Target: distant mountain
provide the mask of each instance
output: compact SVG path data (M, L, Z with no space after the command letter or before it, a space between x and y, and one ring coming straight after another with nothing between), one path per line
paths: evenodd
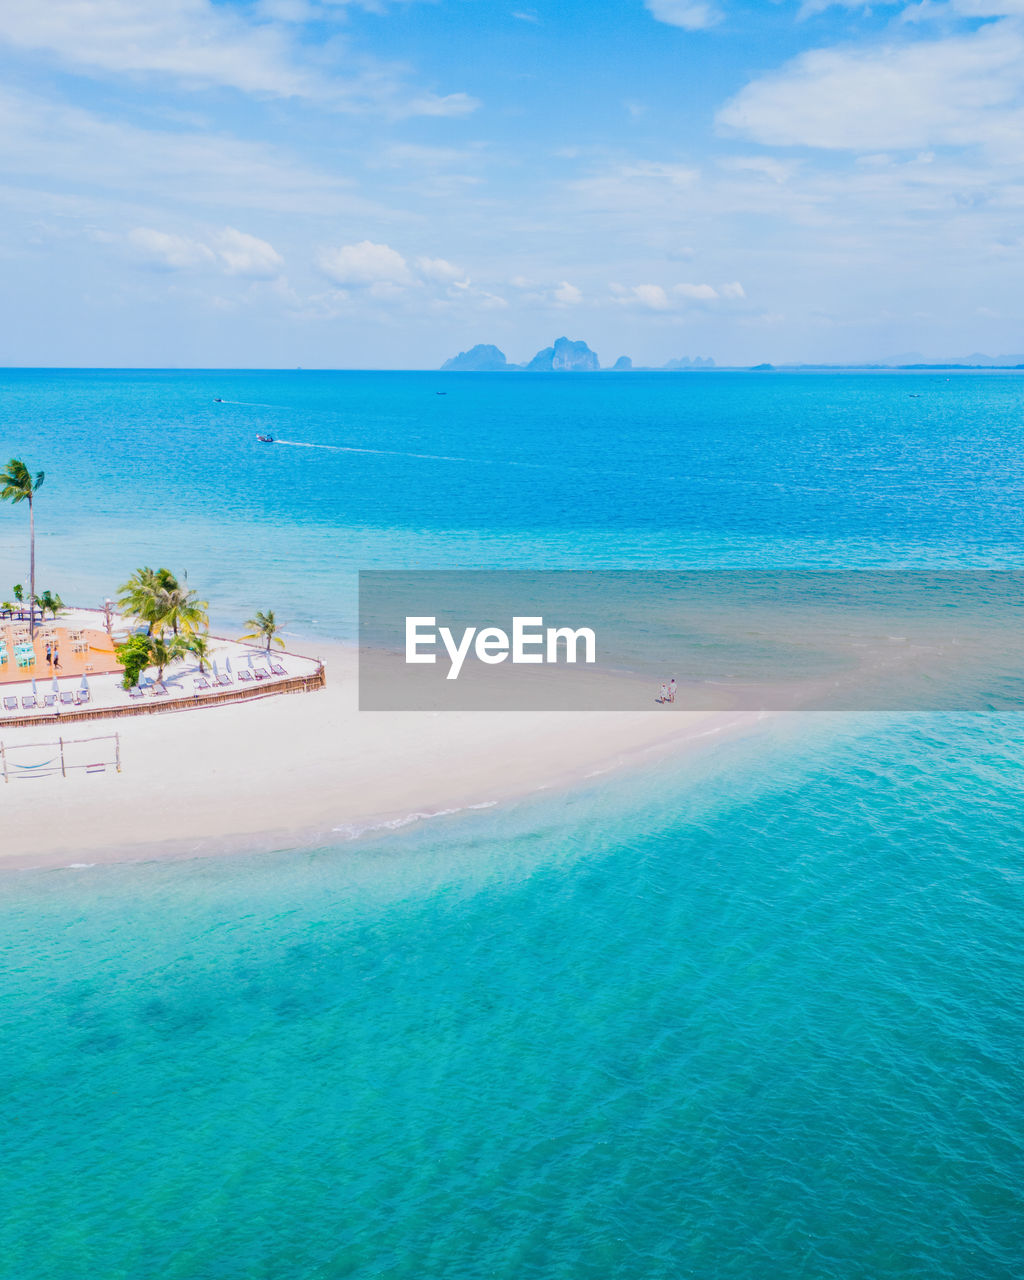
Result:
M715 362L712 358L698 358L684 357L668 361L662 368L667 371L676 371L702 369L711 369L716 367Z
M456 356L446 361L441 367L443 371L474 371L478 372L505 371L513 366L509 366L504 353L494 345L486 344L477 344L468 351L461 352Z
M620 356L612 367L612 371L631 371L633 368L633 363L630 357L626 356Z
M920 368L936 367L983 368L1014 368L1024 364L1024 354L1004 354L994 357L984 353L975 352L968 355L961 355L935 359L926 357L917 352L910 352L887 358L879 362L881 366L903 368L913 367Z
M599 358L584 341L571 341L565 337L560 337L553 346L542 350L525 366L527 371L595 371L600 369Z

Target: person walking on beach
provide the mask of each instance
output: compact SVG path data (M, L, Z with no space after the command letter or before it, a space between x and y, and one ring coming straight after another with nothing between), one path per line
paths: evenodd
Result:
M670 703L674 703L676 694L677 684L676 678L672 677L668 686L668 700Z
M659 695L656 701L661 704L667 703L669 699L669 688L667 684L663 682L660 687Z

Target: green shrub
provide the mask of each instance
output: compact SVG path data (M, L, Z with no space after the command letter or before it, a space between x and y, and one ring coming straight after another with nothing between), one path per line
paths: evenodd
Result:
M127 690L136 685L141 674L151 663L152 659L150 637L142 635L133 635L125 642L114 647L117 660L124 668L123 687Z

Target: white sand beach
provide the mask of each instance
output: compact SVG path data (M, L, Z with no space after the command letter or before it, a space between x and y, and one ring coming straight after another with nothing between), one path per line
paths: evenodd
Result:
M357 706L357 650L318 642L315 653L327 663L327 686L314 692L264 697L245 703L67 725L61 730L68 739L119 733L122 769L89 774L78 769L0 783L3 841L0 865L12 868L305 845L445 811L497 803L541 789L562 787L666 750L695 747L750 728L758 718L752 713L704 713L654 705L649 712L360 712ZM7 728L0 735L8 746L55 741L53 725Z

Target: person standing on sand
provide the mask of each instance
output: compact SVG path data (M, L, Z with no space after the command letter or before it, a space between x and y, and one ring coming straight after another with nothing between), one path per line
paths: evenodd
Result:
M51 665L53 656L52 651L52 645L48 642L46 646L45 657L47 665Z
M668 700L670 703L674 703L676 694L677 684L676 678L672 677L668 686Z
M659 696L656 701L661 704L665 704L669 699L669 688L667 684L663 682L660 687Z
M56 674L60 667L59 653L56 647L55 647L52 654L52 660L53 670Z

